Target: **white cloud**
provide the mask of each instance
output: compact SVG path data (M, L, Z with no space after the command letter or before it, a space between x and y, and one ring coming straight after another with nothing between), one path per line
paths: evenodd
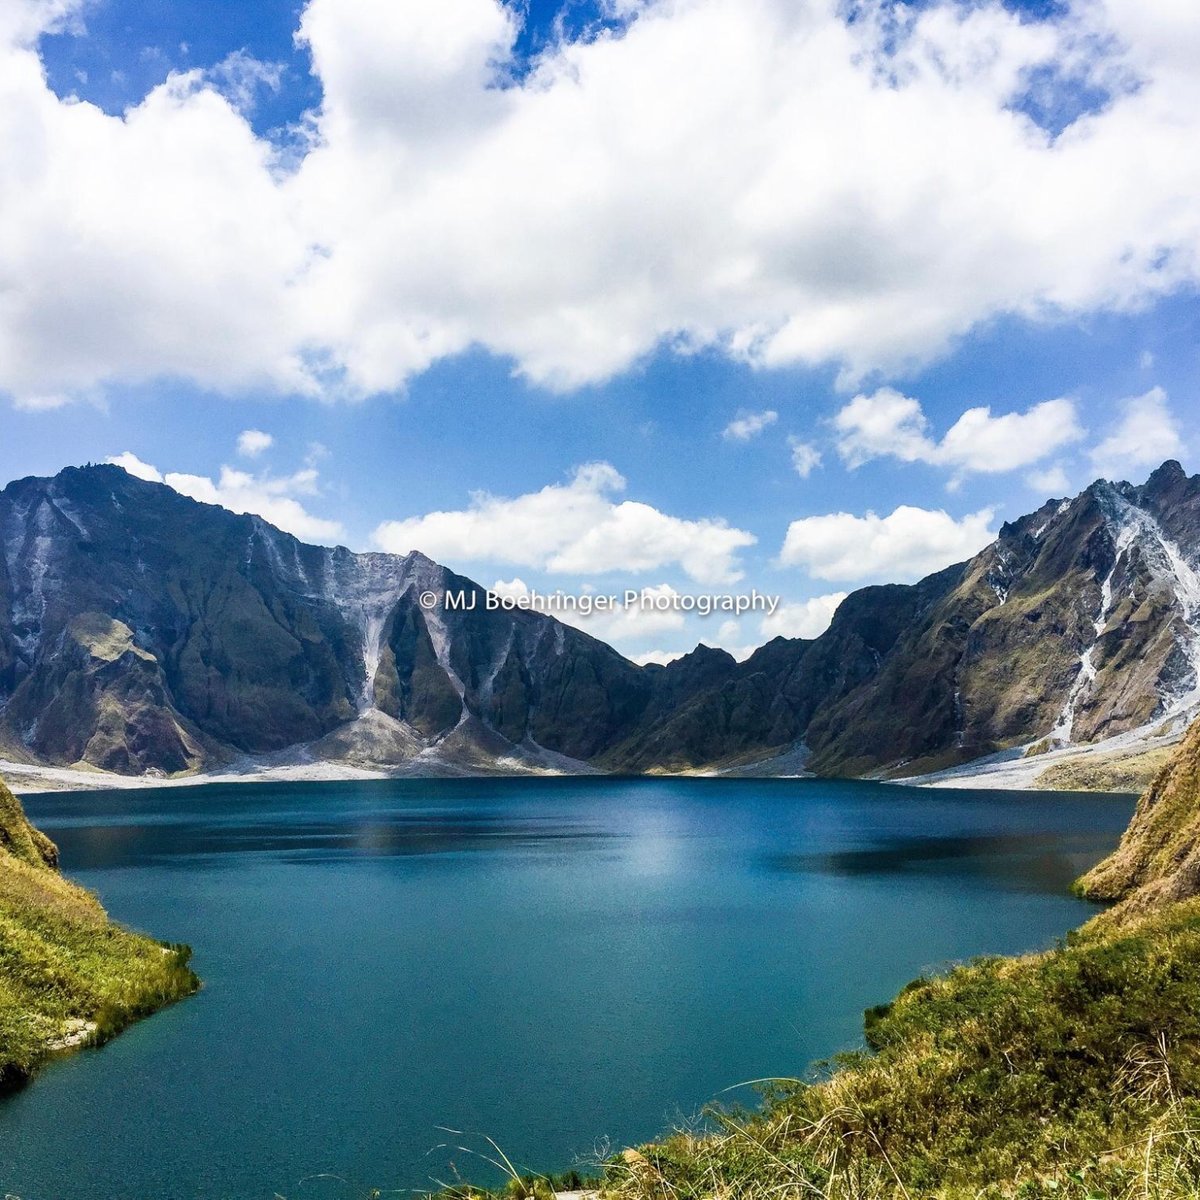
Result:
M67 31L79 33L83 28L79 15L82 5L79 0L9 0L0 10L0 40L19 46L30 44L43 33L55 33Z
M891 388L881 388L872 395L858 394L838 412L833 420L839 454L848 466L855 468L877 457L892 456L908 462L925 461L936 451L927 434L928 424L919 401L906 396Z
M81 6L61 0L9 0L0 28L0 92L0 207L0 388L28 404L31 397L85 395L100 384L176 375L225 390L261 383L296 391L314 390L300 339L297 286L311 253L277 169L278 155L200 72L174 75L121 117L107 115L91 104L59 100L47 86L32 40L49 16L61 18Z
M178 473L166 473L165 482L174 489L199 501L220 505L238 513L255 513L271 523L305 541L327 544L344 539L345 532L341 522L318 517L309 512L297 496L309 497L318 494L317 471L307 468L288 476L253 475L224 465L216 482L209 477Z
M299 25L324 99L302 145L282 148L255 134L242 110L249 85L272 84L270 69L246 60L174 75L122 115L53 95L36 52L38 34L79 14L81 0L6 0L0 19L0 390L30 405L110 385L175 375L224 392L266 386L289 393L356 394L393 390L437 360L476 345L512 359L523 376L558 389L609 378L664 343L688 353L705 347L758 365L837 364L848 381L873 369L896 370L941 353L966 331L1002 313L1040 321L1126 308L1200 280L1200 74L1200 7L1178 0L1076 0L1054 18L1008 12L998 0L924 6L842 5L832 0L619 0L623 31L550 45L525 75L511 70L519 17L499 0L310 0ZM1020 102L1034 85L1067 99L1095 86L1108 98L1055 134L1035 126Z
M13 397L14 406L20 411L39 412L52 411L63 408L72 403L72 396L63 392L55 393L24 393Z
M913 581L975 554L994 539L993 510L985 509L956 520L943 511L901 505L885 518L870 512L861 517L844 512L801 519L790 524L778 559L782 565L802 566L814 578L835 581L875 580L893 582Z
M219 505L237 513L254 513L280 528L306 541L328 543L343 539L345 532L341 522L318 517L308 511L301 499L319 495L318 471L309 467L288 476L255 475L224 465L217 480L205 476L173 472L164 473L127 451L106 461L123 468L132 475L151 482L165 483L182 494L202 502Z
M251 458L257 458L274 444L274 439L271 434L258 430L250 429L242 432L237 439L237 450L240 456Z
M1067 398L1057 398L1033 405L1023 413L1012 412L993 417L988 407L968 409L948 431L937 448L937 459L943 464L963 470L985 473L1005 472L1040 460L1085 436L1079 423L1074 402Z
M1121 401L1121 418L1110 434L1092 450L1091 459L1094 470L1102 476L1119 479L1145 468L1157 467L1165 460L1182 454L1184 446L1178 423L1170 409L1166 392L1159 386L1142 395Z
M530 588L519 576L509 580L497 580L489 590L499 596L513 598L532 596L536 590L544 602L535 609L613 645L630 644L655 633L683 629L685 622L681 612L654 606L653 598L678 596L677 590L665 583L639 589L639 600L631 605L617 604L614 609L582 612L547 598L552 594Z
M242 113L252 112L263 89L276 92L280 89L285 67L279 63L267 63L255 59L243 48L231 53L205 74L206 81L219 91Z
M725 428L722 435L726 440L747 441L758 435L778 420L778 413L771 409L758 412L740 412Z
M703 644L727 651L737 662L745 662L759 647L759 643L746 643L740 621L733 619L723 621L715 636L702 639Z
M938 442L929 436L929 423L919 401L886 386L871 394L859 394L846 404L833 419L839 455L852 468L879 457L893 457L906 462L920 462L951 468L957 472L1001 473L1040 461L1083 436L1074 401L1062 397L1037 404L1024 411L993 416L989 407L977 407L965 411Z
M137 478L150 482L163 483L164 479L162 473L155 467L143 461L131 452L125 451L119 455L108 457L105 462L120 467Z
M375 530L374 540L378 548L397 553L419 550L438 561L456 563L495 563L538 568L554 574L593 575L619 571L636 574L676 564L694 581L713 584L734 582L742 576L736 552L755 543L757 538L718 519L687 520L671 516L640 502L616 499L627 483L609 463L594 463L578 468L569 481L511 499L476 492L469 508L385 522Z
M1025 476L1025 480L1030 488L1044 498L1063 496L1071 491L1070 479L1064 467L1060 464L1052 464L1044 469L1031 471Z
M846 597L847 592L836 592L812 598L806 601L781 604L775 613L764 617L760 627L761 635L767 639L777 637L813 639L819 636L828 628L838 607Z
M655 607L651 598L678 596L678 592L667 583L639 588L640 600L631 605L617 604L614 609L598 610L585 613L554 602L540 604L537 610L608 644L637 663L658 662L664 665L681 654L662 651L654 651L640 654L636 652L649 638L661 633L677 633L686 627L685 617L678 611ZM488 590L500 596L515 598L530 596L536 591L543 599L553 593L540 589L531 589L519 576L509 580L496 580ZM591 587L584 587L579 594L593 594Z
M654 664L664 666L684 656L685 651L676 651L652 650L634 656L631 660L639 665L645 665Z
M816 447L792 436L789 440L793 468L801 478L807 479L813 470L822 464L822 456Z

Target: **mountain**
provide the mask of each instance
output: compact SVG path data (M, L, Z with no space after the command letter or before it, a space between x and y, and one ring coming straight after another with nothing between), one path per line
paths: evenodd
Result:
M917 774L1025 749L1049 767L1081 746L1134 750L1160 736L1177 737L1200 702L1200 476L1188 478L1177 462L1167 462L1142 487L1098 481L1073 500L1054 500L1002 529L996 541L974 558L909 586L869 587L854 593L841 604L828 631L813 642L777 640L762 648L718 686L693 697L608 755L608 761L644 768L693 765L752 747L742 733L748 727L769 747L804 742L809 769L827 774Z
M0 739L13 753L60 765L80 762L122 773L187 771L248 755L267 755L332 738L329 754L352 758L361 749L391 763L411 762L436 746L435 762L485 761L510 754L529 764L546 757L543 746L579 761L597 754L647 709L649 677L601 642L535 613L423 611L420 593L461 589L482 598L482 590L417 553L401 557L308 546L259 519L200 504L110 466L66 470L54 479L24 479L0 492L0 533L5 551L0 588Z
M1081 747L1126 750L1178 735L1200 700L1200 481L1170 461L1141 486L1098 481L1073 500L1055 500L1010 525L977 557L910 585L871 586L849 596L819 639L774 639L743 662L704 646L666 666L639 667L588 635L538 613L487 609L483 588L416 553L400 557L305 545L260 519L201 504L108 465L68 469L51 479L23 478L0 491L0 756L16 762L164 775L321 762L421 773L546 770L794 772L800 762L818 773L912 775L993 757L1035 755L1049 767ZM466 610L446 606L446 592L466 594ZM420 604L424 592L439 598L431 611Z
M1187 478L1178 463L1168 462L1141 487L1098 481L1073 500L1051 501L1036 512L1002 528L997 541L965 565L956 577L946 572L946 590L907 628L868 685L828 711L807 733L817 766L852 762L858 746L865 746L864 767L894 766L905 762L927 769L940 762L966 760L1041 739L1035 750L1107 742L1169 723L1180 733L1200 700L1200 476ZM912 721L894 720L899 712L912 714Z

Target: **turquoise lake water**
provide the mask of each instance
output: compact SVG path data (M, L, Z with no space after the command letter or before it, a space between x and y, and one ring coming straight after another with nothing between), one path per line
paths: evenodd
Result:
M1096 910L1068 895L1069 881L1114 846L1132 810L1132 799L1078 795L918 790L858 782L594 778L438 780L207 787L28 798L29 815L59 843L65 871L97 891L116 919L192 947L205 990L105 1045L56 1063L0 1107L0 1191L29 1200L341 1200L379 1190L427 1188L456 1177L492 1178L481 1158L487 1134L523 1167L550 1171L651 1136L745 1079L801 1075L813 1061L861 1043L861 1014L924 970L979 953L1011 953L1043 947Z

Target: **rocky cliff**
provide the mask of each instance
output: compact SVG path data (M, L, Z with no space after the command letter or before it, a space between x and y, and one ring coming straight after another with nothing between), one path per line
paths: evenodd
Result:
M651 687L648 675L597 640L535 613L423 611L417 600L424 591L482 590L418 554L400 557L307 546L262 521L191 501L163 486L142 482L111 466L19 481L0 493L0 738L11 754L54 764L82 763L122 773L187 771L243 755L265 755L333 737L329 753L373 753L386 763L408 762L437 746L442 760L482 761L510 753L533 764L549 749L577 760L591 757L624 732L646 707Z

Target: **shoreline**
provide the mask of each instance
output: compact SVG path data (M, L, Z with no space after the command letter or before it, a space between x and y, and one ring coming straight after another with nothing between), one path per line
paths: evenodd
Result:
M586 777L584 773L550 769L532 770L509 769L481 770L439 763L440 770L404 768L363 767L331 761L282 764L238 764L185 776L125 776L87 768L47 766L0 759L0 774L18 796L199 787L209 785L240 784L333 783L397 779ZM915 788L1032 791L1086 791L1126 794L1141 791L1143 783L1108 786L1074 787L1044 783L1041 777L1050 769L1102 763L1115 753L1106 742L1092 747L1073 747L1027 758L1022 748L984 757L955 767L910 777L862 776L862 780ZM820 777L805 771L761 771L742 768L735 771L689 771L645 774L645 778L815 779ZM1133 760L1144 755L1168 754L1180 739L1173 735L1133 749L1113 761ZM1155 771L1149 768L1143 773L1150 777Z

